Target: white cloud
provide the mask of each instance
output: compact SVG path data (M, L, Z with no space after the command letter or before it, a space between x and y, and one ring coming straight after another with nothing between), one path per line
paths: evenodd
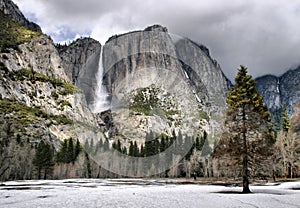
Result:
M84 35L88 34L97 39L103 44L110 36L138 29L142 29L149 25L158 23L168 27L170 32L188 37L207 46L210 50L214 58L218 60L227 76L232 79L235 75L237 67L241 64L248 66L250 73L256 76L268 73L279 75L293 65L300 64L300 26L300 0L291 1L281 0L253 0L249 1L235 0L189 0L185 1L175 0L143 0L87 0L83 1L69 0L15 0L25 15L37 20L44 32L53 36L56 41L71 39L78 34Z

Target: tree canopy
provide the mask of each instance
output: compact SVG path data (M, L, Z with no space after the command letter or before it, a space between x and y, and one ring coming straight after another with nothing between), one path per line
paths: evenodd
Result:
M256 84L251 75L249 75L246 67L242 66L241 65L235 78L235 84L228 94L227 99L228 108L225 121L225 130L214 153L214 157L227 157L231 167L237 166L241 167L241 174L243 178L243 192L250 193L249 185L250 169L251 169L253 175L258 174L258 170L262 170L267 167L258 167L261 166L268 166L261 162L268 158L271 153L270 148L274 142L272 131L272 126L270 122L270 115L267 108L263 103L263 98L255 88Z

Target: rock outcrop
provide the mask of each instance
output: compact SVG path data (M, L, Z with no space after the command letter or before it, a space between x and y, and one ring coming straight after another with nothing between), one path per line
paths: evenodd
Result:
M286 104L289 116L293 115L292 114L292 109L294 104L300 102L300 87L299 83L300 77L300 67L293 70L290 70L282 75L283 76L278 77L271 75L264 76L256 79L257 84L257 88L263 96L265 103L272 112L280 112L283 104Z
M119 125L126 137L133 138L143 138L144 135L151 130L159 134L162 133L170 135L172 131L180 131L187 135L194 136L201 135L204 130L208 132L210 136L214 137L215 131L222 118L222 112L225 107L225 102L226 94L229 88L229 83L219 67L211 58L207 49L198 45L187 39L182 39L175 42L164 27L157 25L147 27L144 31L137 31L111 37L106 43L103 48L103 65L104 71L103 82L111 97L112 110ZM150 110L144 111L147 103Z
M231 84L222 71L218 63L211 57L208 48L185 38L172 37L164 26L156 25L150 26L143 30L112 36L103 46L97 41L90 38L81 38L68 45L55 45L49 37L41 33L40 27L26 19L15 4L9 0L0 0L1 15L18 30L19 24L26 28L37 32L23 40L1 45L4 49L0 55L0 150L4 146L7 150L1 152L0 157L6 158L5 153L22 150L28 153L31 166L25 178L31 177L36 149L32 148L43 140L54 145L58 151L61 140L72 138L85 144L85 152L79 155L79 160L62 164L58 160L54 168L54 177L106 177L110 169L102 166L92 159L99 150L108 150L117 144L123 156L130 152L129 143L134 144L137 152L147 137L163 143L163 138L172 143L176 138L193 146L192 141L198 141L197 151L190 151L184 161L184 170L188 175L193 168L188 158L193 157L201 175L209 175L211 165L208 160L202 161L203 157L209 155L214 142L221 132L224 111L226 107L226 96ZM257 79L257 88L264 97L264 101L273 113L279 112L285 102L290 116L293 108L299 110L300 96L300 67L286 73L280 77L269 75ZM89 106L93 106L99 96L95 96L100 82L111 109L98 114L92 112ZM181 157L172 153L173 169L173 177L182 174L177 171ZM105 165L119 167L122 160L110 161L106 155ZM12 178L10 174L15 171L14 167L10 167L4 178ZM298 114L295 114L293 121L298 121ZM21 147L25 141L27 150ZM152 164L151 169L155 172L156 167ZM9 33L2 33L10 39ZM141 153L141 158L149 155ZM8 16L15 21L7 20ZM203 143L201 148L199 138ZM23 171L17 169L18 174ZM123 168L127 170L126 163ZM64 144L69 147L74 145Z
M197 90L197 95L202 98L211 109L209 109L216 113L221 114L224 108L226 100L226 95L230 86L230 82L225 76L217 62L210 57L209 51L205 46L197 44L190 40L186 39L182 39L177 41L175 45L178 58L181 62L185 71L193 84Z
M88 58L99 49L100 43L88 39L87 42L91 42L92 48L87 45L86 50L79 51L72 51L73 45L69 48L70 56L65 55L66 59L62 60L60 54L52 40L47 36L41 33L37 33L40 35L28 39L14 49L9 47L4 52L0 54L1 74L0 96L2 101L8 108L3 108L1 113L4 115L3 119L7 118L14 122L19 121L21 115L25 121L35 118L40 125L32 124L28 123L28 125L25 129L28 134L24 134L25 137L30 139L30 135L35 132L37 137L45 135L50 138L54 138L62 140L69 137L78 138L83 141L85 138L102 137L97 134L101 131L98 129L98 123L94 114L92 114L85 99L85 95L80 88L76 87L71 83L74 76L69 73L71 69L72 73L79 73L78 78L82 77L76 67L81 64L83 68L89 65ZM40 31L39 27L27 20L12 1L8 0L0 0L0 11L10 16L12 20L27 28L31 30ZM78 59L67 68L68 57ZM23 108L23 116L14 111L13 107ZM83 79L75 80L83 85ZM80 71L84 78L84 74L89 72ZM30 116L35 110L37 115ZM79 57L72 57L77 52ZM97 55L95 61L98 62ZM27 131L27 127L31 132ZM11 106L11 111L8 106Z
M25 17L21 12L16 4L15 4L10 0L0 0L0 10L4 12L4 14L8 15L14 20L19 23L26 28L33 31L38 32L42 32L40 26L32 22L28 21Z
M81 38L66 46L61 45L57 45L57 49L62 60L62 65L70 81L81 89L82 89L85 95L86 100L88 104L92 103L94 101L95 93L95 89L97 85L96 75L98 70L99 60L101 49L101 44L97 41L93 39L89 38Z

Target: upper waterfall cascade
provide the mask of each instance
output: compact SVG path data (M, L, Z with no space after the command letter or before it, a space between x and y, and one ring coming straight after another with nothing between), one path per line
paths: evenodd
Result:
M94 105L93 103L91 110L92 108L93 113L100 113L109 109L110 109L110 104L108 100L109 95L104 85L103 84L103 74L104 70L103 65L103 49L102 47L100 54L98 67L98 71L96 76L97 82L97 87L95 93L95 98Z

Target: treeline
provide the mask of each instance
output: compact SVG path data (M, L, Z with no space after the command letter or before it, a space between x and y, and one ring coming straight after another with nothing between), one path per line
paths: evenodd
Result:
M211 151L207 138L207 133L204 132L203 136L193 137L185 136L179 131L177 135L173 132L172 137L164 134L156 134L152 132L147 133L144 142L133 141L125 142L118 139L110 144L108 139L95 142L93 140L85 142L85 149L94 161L102 168L109 170L118 175L115 177L146 177L150 176L161 177L189 177L194 174L198 176L205 176L209 175L206 167L208 162L204 159Z
M197 137L195 138L187 136L183 137L183 136L180 130L177 136L173 130L172 136L170 136L163 134L156 136L154 132L150 131L151 132L146 134L145 141L139 148L136 141L130 141L128 151L126 147L122 145L119 139L112 143L112 147L123 154L134 157L146 157L156 155L163 152L169 148L173 145L174 153L181 147L186 146L191 146L191 147L185 157L188 160L192 154L194 150L201 151L204 144L207 138L207 134L205 131L203 137ZM191 143L188 145L185 143Z
M227 100L228 107L226 110L222 133L212 155L215 176L220 177L243 178L243 192L249 193L249 178L255 178L266 179L270 177L275 181L277 177L284 177L293 178L300 175L300 132L299 123L300 119L299 103L294 106L294 115L289 119L285 105L282 106L280 125L272 123L272 119L267 107L263 104L263 98L256 89L256 83L248 73L246 67L241 66L235 79L235 84L229 92L227 96Z
M53 172L56 165L63 164L74 163L82 150L82 146L78 139L74 141L72 138L66 139L60 143L60 148L57 152L52 142L42 140L38 142L33 142L28 139L23 141L19 135L14 139L4 139L0 141L0 179L3 180L32 179L50 179L54 178Z

